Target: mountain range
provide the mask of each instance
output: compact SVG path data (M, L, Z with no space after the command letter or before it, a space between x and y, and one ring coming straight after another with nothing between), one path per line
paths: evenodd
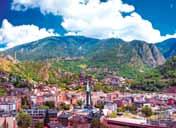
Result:
M77 79L81 71L83 71L99 79L103 79L107 74L123 76L124 77L135 80L137 85L144 85L141 87L148 91L157 90L166 86L164 85L171 85L176 83L174 79L176 78L176 70L174 69L176 61L175 57L176 53L175 41L176 39L171 39L158 43L154 44L150 44L146 42L142 41L135 40L130 42L126 42L120 39L111 38L109 39L97 39L80 36L65 36L63 37L50 37L29 43L23 44L7 50L1 53L4 57L0 57L0 71L4 71L9 73L31 81L43 81L49 83L63 85L67 85L68 82L71 82Z
M78 63L81 65L86 65L87 69L97 68L101 69L100 72L107 68L111 71L119 72L119 75L125 74L129 75L134 74L138 72L144 72L148 68L152 68L157 67L164 64L166 60L170 58L176 54L176 50L175 43L176 39L171 39L158 43L154 44L150 44L146 42L142 41L135 40L130 42L126 42L120 39L111 38L107 39L97 39L80 36L65 36L61 37L50 37L39 40L14 47L3 52L3 54L12 56L21 61L45 61L47 60L51 62L50 60L60 60L55 63L61 62L66 63L71 67L71 65L75 65L74 69L77 69ZM62 68L67 68L63 66Z
M147 43L142 41L137 41L137 40L129 42L126 42L122 40L113 38L100 40L98 39L89 38L80 36L69 36L65 37L51 37L43 39L26 44L22 45L9 49L3 53L8 55L15 56L19 60L42 60L54 58L85 58L93 62L110 62L110 61L116 64L144 64L148 66L155 67L159 65L162 65L165 61L165 59L156 46L156 45Z

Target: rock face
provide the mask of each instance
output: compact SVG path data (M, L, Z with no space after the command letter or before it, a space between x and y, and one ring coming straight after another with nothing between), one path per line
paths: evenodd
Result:
M164 57L160 52L158 48L154 45L152 45L151 49L155 62L155 66L159 65L163 65L165 62L166 61Z
M84 58L90 61L91 62L101 62L105 63L110 62L114 64L127 64L140 65L144 64L151 67L155 67L159 65L162 65L165 61L164 57L163 56L155 45L146 43L147 42L140 41L136 41L126 42L122 40L118 39L113 39L115 38L101 40L90 38L78 36L68 36L64 37L51 37L47 38L37 41L33 42L10 49L4 52L4 54L13 56L16 55L17 59L22 60L43 60L53 58L80 58L78 57Z
M139 58L143 63L152 67L157 67L155 66L161 65L165 63L165 59L158 49L154 44L149 44L145 42L139 41L134 41L129 44L132 45L133 48L134 46L134 49L139 57Z

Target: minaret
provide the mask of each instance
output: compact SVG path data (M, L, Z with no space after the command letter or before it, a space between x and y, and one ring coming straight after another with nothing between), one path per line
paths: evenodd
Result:
M92 104L91 93L91 89L90 82L91 81L87 80L86 89L86 104L85 108L92 108Z

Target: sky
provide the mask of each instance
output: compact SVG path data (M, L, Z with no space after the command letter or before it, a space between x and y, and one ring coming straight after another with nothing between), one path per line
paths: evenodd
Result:
M120 38L126 41L137 40L141 40L145 41L149 43L156 43L171 38L176 38L176 0L0 0L0 50L2 50L33 41L47 37L52 36L80 35L89 37L102 39L109 38Z

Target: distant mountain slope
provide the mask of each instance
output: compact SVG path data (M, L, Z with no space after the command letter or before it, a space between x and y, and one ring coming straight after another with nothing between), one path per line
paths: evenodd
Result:
M69 36L71 37L52 37L46 38L36 41L26 44L18 46L9 50L5 51L5 54L9 54L12 56L14 56L16 54L17 59L22 60L42 60L51 58L62 57L80 57L80 56L88 54L89 50L90 52L94 43L95 44L98 40L96 39L80 37L73 37Z
M4 54L8 54L12 56L16 55L18 60L43 60L53 58L66 58L82 57L92 62L102 62L108 65L110 63L108 62L115 64L127 64L142 65L144 64L148 66L155 67L164 63L165 59L164 58L155 45L140 41L125 42L122 40L113 38L101 40L90 38L78 36L67 36L65 37L51 37L43 39L23 45L18 46L14 48L8 50L4 52Z
M161 66L160 67L160 71L163 76L165 76L165 78L172 79L173 77L176 83L176 78L175 80L176 76L176 56L173 57L167 60L165 64Z
M172 38L167 40L166 40L157 44L156 45L164 56L166 58L170 58L176 55L176 38Z

